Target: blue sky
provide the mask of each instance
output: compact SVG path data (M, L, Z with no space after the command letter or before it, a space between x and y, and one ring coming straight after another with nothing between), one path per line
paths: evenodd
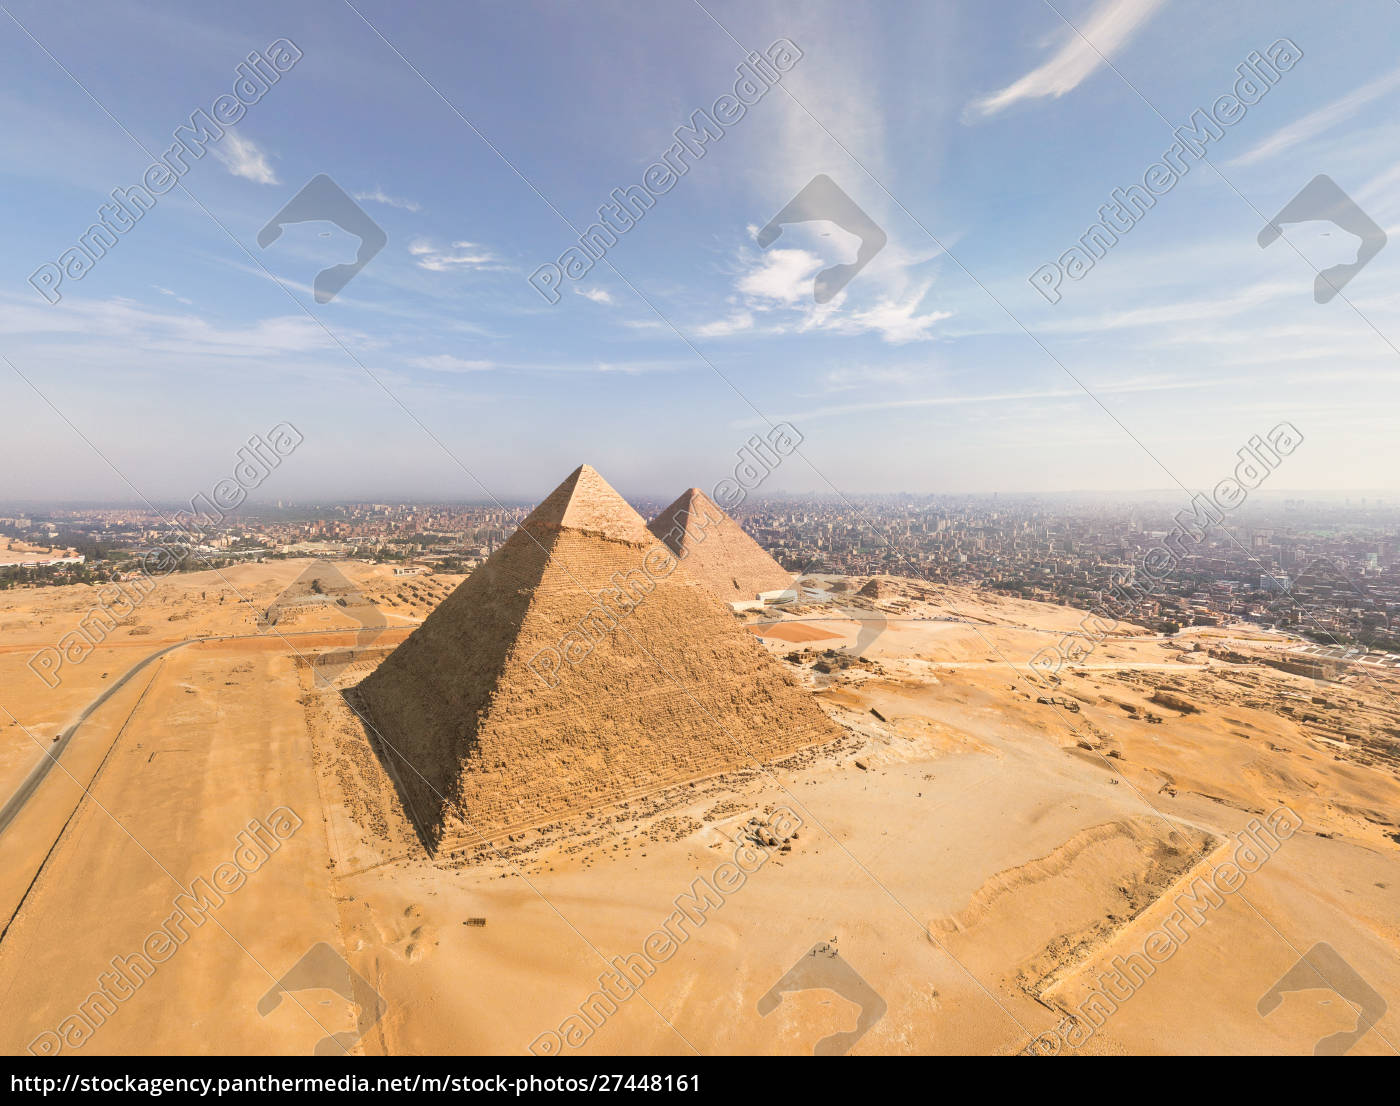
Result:
M1307 439L1273 479L1278 489L1396 489L1400 384L1400 62L1400 3L1230 3L1008 0L997 4L543 3L78 4L9 0L0 22L4 275L0 304L0 401L8 414L0 498L133 498L85 437L150 498L187 499L230 473L239 444L287 419L306 441L259 494L271 498L538 498L585 460L627 494L668 498L687 485L713 486L765 420L790 420L805 443L764 485L768 491L1034 491L1208 487L1231 472L1238 447L1286 419ZM285 37L303 56L85 276L48 304L28 278L77 242L114 188L135 186L176 128L233 86L239 61ZM785 37L803 52L799 61L554 305L526 277L570 246L614 189L637 184L695 112L731 90L744 55ZM1194 112L1232 90L1239 64L1286 36L1303 55L1206 153L1115 246L1051 305L1026 278L1077 242L1115 188L1140 182ZM1329 174L1392 239L1332 303L1313 302L1314 270L1351 257L1340 238L1303 223L1267 250L1255 242L1262 225L1317 174ZM327 305L312 299L314 274L354 255L354 239L302 223L261 249L257 231L313 177L324 172L388 233L388 245ZM825 223L791 227L765 251L754 235L816 174L826 174L887 232L887 245L831 304L812 302L813 273L855 255L854 239Z

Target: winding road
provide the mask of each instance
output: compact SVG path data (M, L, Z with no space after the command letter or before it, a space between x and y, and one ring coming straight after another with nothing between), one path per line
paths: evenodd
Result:
M176 650L195 644L257 638L265 639L304 636L342 635L356 632L356 628L326 630L295 631L284 634L233 634L194 638L171 644L148 655L134 665L86 706L72 723L60 732L21 784L0 809L0 834L4 833L58 762L63 752L83 724L112 697L152 663Z
M175 650L202 640L221 640L215 637L175 643L148 655L137 663L85 707L74 722L60 733L24 780L0 810L0 835L4 832L57 763L63 752L81 725L134 677L155 661Z

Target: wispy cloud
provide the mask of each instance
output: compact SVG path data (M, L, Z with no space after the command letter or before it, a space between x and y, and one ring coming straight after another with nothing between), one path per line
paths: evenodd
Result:
M725 318L693 328L696 336L702 338L710 338L725 337L748 330L752 329L754 325L754 317L749 311L739 311Z
M65 300L65 313L54 313L17 299L8 303L0 314L0 334L39 336L47 342L62 340L96 348L115 348L132 351L258 359L273 356L295 356L335 349L334 342L314 320L298 315L266 317L235 325L220 325L191 312L158 312L126 298L91 300L73 297ZM354 341L366 342L366 335L353 331Z
M485 371L497 367L494 362L487 360L469 360L445 354L414 358L408 362L411 366L436 372L461 373Z
M920 313L919 308L933 283L928 282L914 288L906 295L883 298L867 309L847 311L816 311L802 329L823 329L843 334L877 333L886 342L896 344L929 339L934 325L951 317L953 312L936 310Z
M835 393L876 386L885 386L906 384L915 380L915 374L908 368L900 366L879 366L864 364L829 370L823 377L821 391L825 393Z
M1228 163L1231 167L1257 163L1331 130L1367 105L1400 86L1400 68L1375 80L1279 129L1259 143Z
M433 372L462 374L489 371L530 374L588 374L595 373L636 375L646 373L676 371L693 367L693 363L683 360L661 360L655 359L623 361L592 360L528 361L499 361L484 359L467 359L447 354L435 354L406 359L407 366Z
M646 361L614 362L598 361L592 367L595 371L603 373L618 373L632 375L654 372L669 372L691 367L688 363L672 361Z
M1005 88L973 101L967 107L964 118L989 117L1021 101L1044 98L1058 98L1073 90L1131 40L1166 0L1102 0L1079 27L1079 33L1070 27L1065 29L1063 44L1049 60Z
M930 339L933 325L952 316L950 311L920 311L921 303L932 286L931 279L912 285L906 278L906 260L891 265L860 285L866 306L854 307L843 289L830 303L819 305L813 301L813 277L829 262L815 251L803 248L780 248L757 254L741 250L731 303L734 308L724 317L691 328L701 338L722 338L746 332L769 335L822 331L850 335L875 333L891 344Z
M152 285L153 289L163 295L171 297L175 299L180 303L187 306L192 305L192 301L167 288L160 286Z
M212 147L216 156L233 175L262 184L276 184L280 183L264 152L251 140L230 129L217 146Z
M1396 163L1370 179L1355 193L1356 200L1363 205L1384 204L1391 204L1400 189L1400 163Z
M599 288L583 288L575 287L575 292L579 295L593 302L601 304L612 304L615 302L613 297L607 290Z
M799 412L781 412L778 417L801 424L824 418L847 416L855 413L989 404L998 405L1052 401L1080 402L1088 399L1082 390L1065 387L988 393L921 397L887 398L821 407ZM1097 389L1099 394L1126 394L1189 390L1212 386L1214 381L1193 379L1189 380L1166 380L1130 381ZM732 424L741 427L763 424L765 420L745 417Z
M475 270L499 267L497 258L488 249L469 241L454 241L447 247L439 247L427 238L417 238L408 245L409 253L416 258L418 267L433 272L449 272L465 268Z
M373 202L415 213L421 211L421 205L414 201L395 197L387 194L379 186L372 191L368 191L355 193L353 199L364 202Z
M1103 331L1209 322L1233 317L1274 301L1297 295L1297 282L1257 282L1228 294L1164 302L1120 311L1054 319L1038 327L1043 332L1074 333L1099 333Z

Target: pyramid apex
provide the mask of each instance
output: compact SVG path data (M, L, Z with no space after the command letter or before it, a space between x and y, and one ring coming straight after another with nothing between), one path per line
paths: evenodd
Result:
M574 470L522 523L522 528L539 537L549 532L569 529L597 533L614 539L647 544L651 539L644 520L591 465L584 463Z
M394 776L404 811L429 851L442 856L692 781L790 756L804 746L832 741L843 733L817 702L715 598L679 572L653 574L650 534L640 546L599 531L642 521L596 473L580 465L532 515L540 535L516 533L473 573L348 695L367 730L381 737L370 748L388 767L387 750L415 770ZM648 576L644 603L631 588ZM698 709L684 709L677 687Z
M648 524L650 531L678 557L684 559L688 573L726 601L753 600L762 592L786 590L790 585L790 577L771 556L701 489L692 486Z

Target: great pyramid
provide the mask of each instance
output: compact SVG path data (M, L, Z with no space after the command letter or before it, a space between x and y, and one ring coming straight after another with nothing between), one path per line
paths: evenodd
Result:
M690 488L653 520L648 527L682 562L685 572L726 602L753 601L760 592L783 591L794 588L792 574L787 572L699 488Z
M420 627L350 694L350 701L367 723L416 823L435 851L449 851L720 771L778 759L808 745L833 739L841 733L816 703L705 589L678 571L676 558L648 532L643 519L589 466L573 472L493 555L436 608Z

